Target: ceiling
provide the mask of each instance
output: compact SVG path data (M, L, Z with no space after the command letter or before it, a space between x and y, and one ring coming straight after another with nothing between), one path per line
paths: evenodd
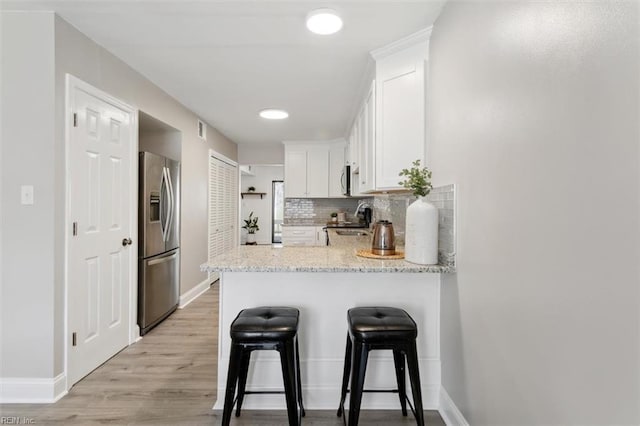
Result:
M135 69L237 143L246 144L276 143L285 140L327 140L344 136L357 107L369 61L368 52L433 24L446 0L396 1L337 0L333 2L304 0L274 1L263 0L201 1L181 0L163 1L141 0L42 0L3 0L1 9L28 10L51 10ZM333 35L321 36L310 33L304 25L307 12L320 7L332 7L340 13L344 22L343 30ZM286 109L291 116L286 120L270 121L258 117L258 111L270 107Z

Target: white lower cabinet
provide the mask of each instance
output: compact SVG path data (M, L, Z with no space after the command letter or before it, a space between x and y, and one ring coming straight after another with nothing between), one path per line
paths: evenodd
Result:
M282 226L282 242L284 246L326 246L326 232L324 231L322 226Z

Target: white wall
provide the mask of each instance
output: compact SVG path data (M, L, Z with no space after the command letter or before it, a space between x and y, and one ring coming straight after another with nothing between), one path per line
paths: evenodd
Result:
M244 225L243 219L248 219L250 213L253 211L255 216L259 217L258 224L261 230L256 233L256 241L260 244L271 244L272 220L273 215L272 200L273 194L272 181L277 180L284 180L284 166L268 166L252 165L251 169L255 176L249 176L245 175L241 176L241 191L245 193L249 186L254 186L257 192L265 192L266 194L262 199L257 195L245 196L241 201L241 211L240 213L241 225ZM242 229L242 243L246 242L246 231Z
M177 161L181 161L182 147L182 135L180 131L152 117L139 110L138 119L139 130L138 143L138 150L153 153L170 158Z
M197 116L148 80L85 36L60 18L56 17L56 90L57 111L63 111L64 73L70 73L81 79L142 110L149 115L179 130L182 134L181 249L181 295L206 279L207 274L200 272L199 266L207 260L207 217L208 150L212 149L234 160L237 158L237 145L211 127L207 128L207 142L197 136ZM61 125L57 130L60 136L63 130Z
M238 144L238 160L239 164L284 164L284 145L280 143L274 144L268 144L255 144L250 145L244 144Z
M0 169L2 184L2 202L1 221L2 237L0 319L2 338L0 349L0 377L54 377L53 347L54 341L54 214L56 183L54 179L54 65L53 16L49 13L24 14L2 12L0 18L2 64L1 83L2 125L1 129L2 161ZM34 185L34 205L20 205L20 185Z
M589 425L639 424L639 312L640 253L639 168L639 56L638 4L634 2L448 2L434 27L430 48L429 159L436 184L458 184L458 274L443 277L442 337L443 385L471 425Z
M40 378L49 380L63 372L64 338L64 119L65 74L69 73L151 115L181 132L182 187L181 290L183 294L207 278L207 274L201 273L198 266L207 260L207 206L208 150L213 149L232 159L237 159L237 145L211 127L207 128L207 142L197 137L197 116L134 70L52 13L2 12L2 150L2 297L1 301L2 343L0 350L0 378ZM32 206L19 205L21 184L34 184L36 203Z

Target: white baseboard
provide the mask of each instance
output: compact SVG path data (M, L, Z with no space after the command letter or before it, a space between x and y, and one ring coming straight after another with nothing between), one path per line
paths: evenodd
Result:
M444 421L447 426L469 426L469 424L457 407L444 388L445 387L440 387L440 401L439 412Z
M211 284L214 280L208 278L206 279L184 294L180 296L178 309L184 309L188 304L192 302L209 289Z
M31 403L35 404L46 403L54 403L67 394L66 383L66 374L61 374L54 378L0 378L0 403L6 404L9 403Z

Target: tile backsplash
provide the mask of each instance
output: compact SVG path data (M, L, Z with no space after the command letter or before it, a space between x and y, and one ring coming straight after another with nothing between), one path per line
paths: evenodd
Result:
M438 244L440 263L447 264L455 266L456 243L455 202L455 185L452 184L433 188L426 198L439 209L439 239ZM417 198L409 194L386 194L375 196L373 204L374 208L373 215L373 220L388 220L392 222L398 244L404 244L406 223L405 224L407 207Z
M301 223L318 224L327 222L331 220L330 214L333 212L345 212L347 221L358 221L353 215L357 206L360 201L367 201L372 206L373 199L367 198L286 198L284 209L284 223Z
M373 222L380 220L390 220L393 224L396 240L399 245L404 245L406 222L406 208L416 199L413 195L405 194L379 194L366 198L285 198L284 223L299 225L318 225L329 221L331 212L345 212L347 221L357 221L353 214L360 201L366 201L373 209ZM438 243L440 263L455 266L456 242L455 185L452 184L433 188L426 198L439 209L439 239Z

